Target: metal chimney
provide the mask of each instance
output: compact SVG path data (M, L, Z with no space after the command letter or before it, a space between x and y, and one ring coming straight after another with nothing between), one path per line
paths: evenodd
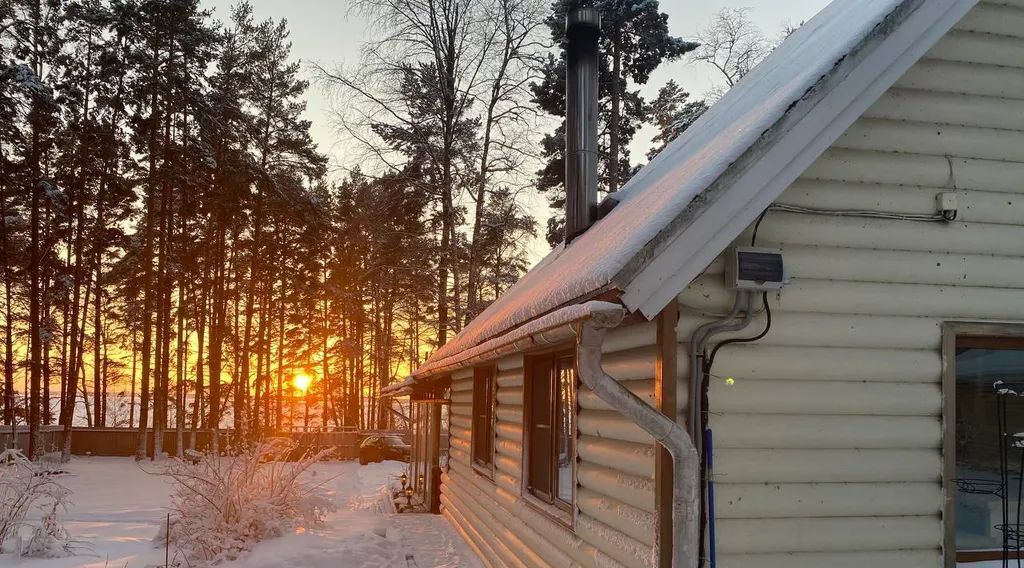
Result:
M585 231L595 222L597 215L598 161L598 92L600 13L596 8L585 7L572 10L567 14L566 21L567 46L566 51L566 169L565 173L566 207L565 238L567 244Z

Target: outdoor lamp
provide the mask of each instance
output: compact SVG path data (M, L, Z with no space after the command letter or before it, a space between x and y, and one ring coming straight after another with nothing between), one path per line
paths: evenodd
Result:
M401 485L403 490L404 491L408 483L408 478L407 473L403 472L400 478Z
M412 487L411 486L405 489L405 493L407 498L407 507L411 507L411 499L413 495L414 491Z
M424 483L424 475L420 474L418 477L418 487L423 488L425 488Z

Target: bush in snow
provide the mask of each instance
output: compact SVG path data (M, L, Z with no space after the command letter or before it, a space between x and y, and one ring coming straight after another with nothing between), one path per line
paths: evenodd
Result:
M169 530L169 542L183 552L192 566L216 564L224 560L231 560L263 539L280 536L301 526L322 523L324 513L335 508L323 489L323 481L315 481L306 473L312 465L327 455L330 450L304 457L291 463L285 459L295 450L296 444L290 440L275 439L262 443L252 450L237 456L206 456L192 463L174 460L167 465L164 474L172 477L171 519L155 538L158 543L166 544Z
M5 544L12 539L18 543L16 547L23 556L46 557L62 557L72 555L72 542L58 518L58 510L65 509L70 491L54 480L52 476L24 456L19 450L9 449L0 453L0 551L6 551ZM34 507L42 511L42 519L39 524L34 526L26 521L28 513ZM23 543L18 536L18 530L24 527L32 527L32 533L29 539Z
M51 558L64 557L73 555L73 542L66 530L59 521L57 515L58 504L54 503L48 511L44 511L40 524L34 527L30 538L22 545L21 554L28 557Z

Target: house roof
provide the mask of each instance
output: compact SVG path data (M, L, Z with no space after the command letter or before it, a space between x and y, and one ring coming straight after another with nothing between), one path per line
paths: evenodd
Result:
M775 199L885 91L975 4L976 0L836 0L802 26L617 192L618 206L567 247L559 246L430 358L414 375L429 374L432 363L451 357L558 308L612 291L629 311L652 318L738 236Z

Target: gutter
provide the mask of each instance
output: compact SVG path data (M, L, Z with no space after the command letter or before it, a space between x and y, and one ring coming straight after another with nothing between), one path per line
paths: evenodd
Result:
M672 519L673 523L672 568L697 568L699 557L700 504L698 483L700 467L699 455L689 434L682 426L642 400L605 372L601 366L602 346L607 330L620 324L626 312L619 306L616 310L605 310L595 313L582 324L578 337L577 366L580 380L601 399L625 417L640 426L671 454L673 467Z
M495 359L507 354L521 352L540 346L550 345L563 342L575 337L576 333L571 325L602 313L622 312L622 307L618 304L602 301L591 301L568 306L549 313L495 338L445 358L425 364L400 382L381 389L380 396L399 396L411 393L414 384L435 376Z

